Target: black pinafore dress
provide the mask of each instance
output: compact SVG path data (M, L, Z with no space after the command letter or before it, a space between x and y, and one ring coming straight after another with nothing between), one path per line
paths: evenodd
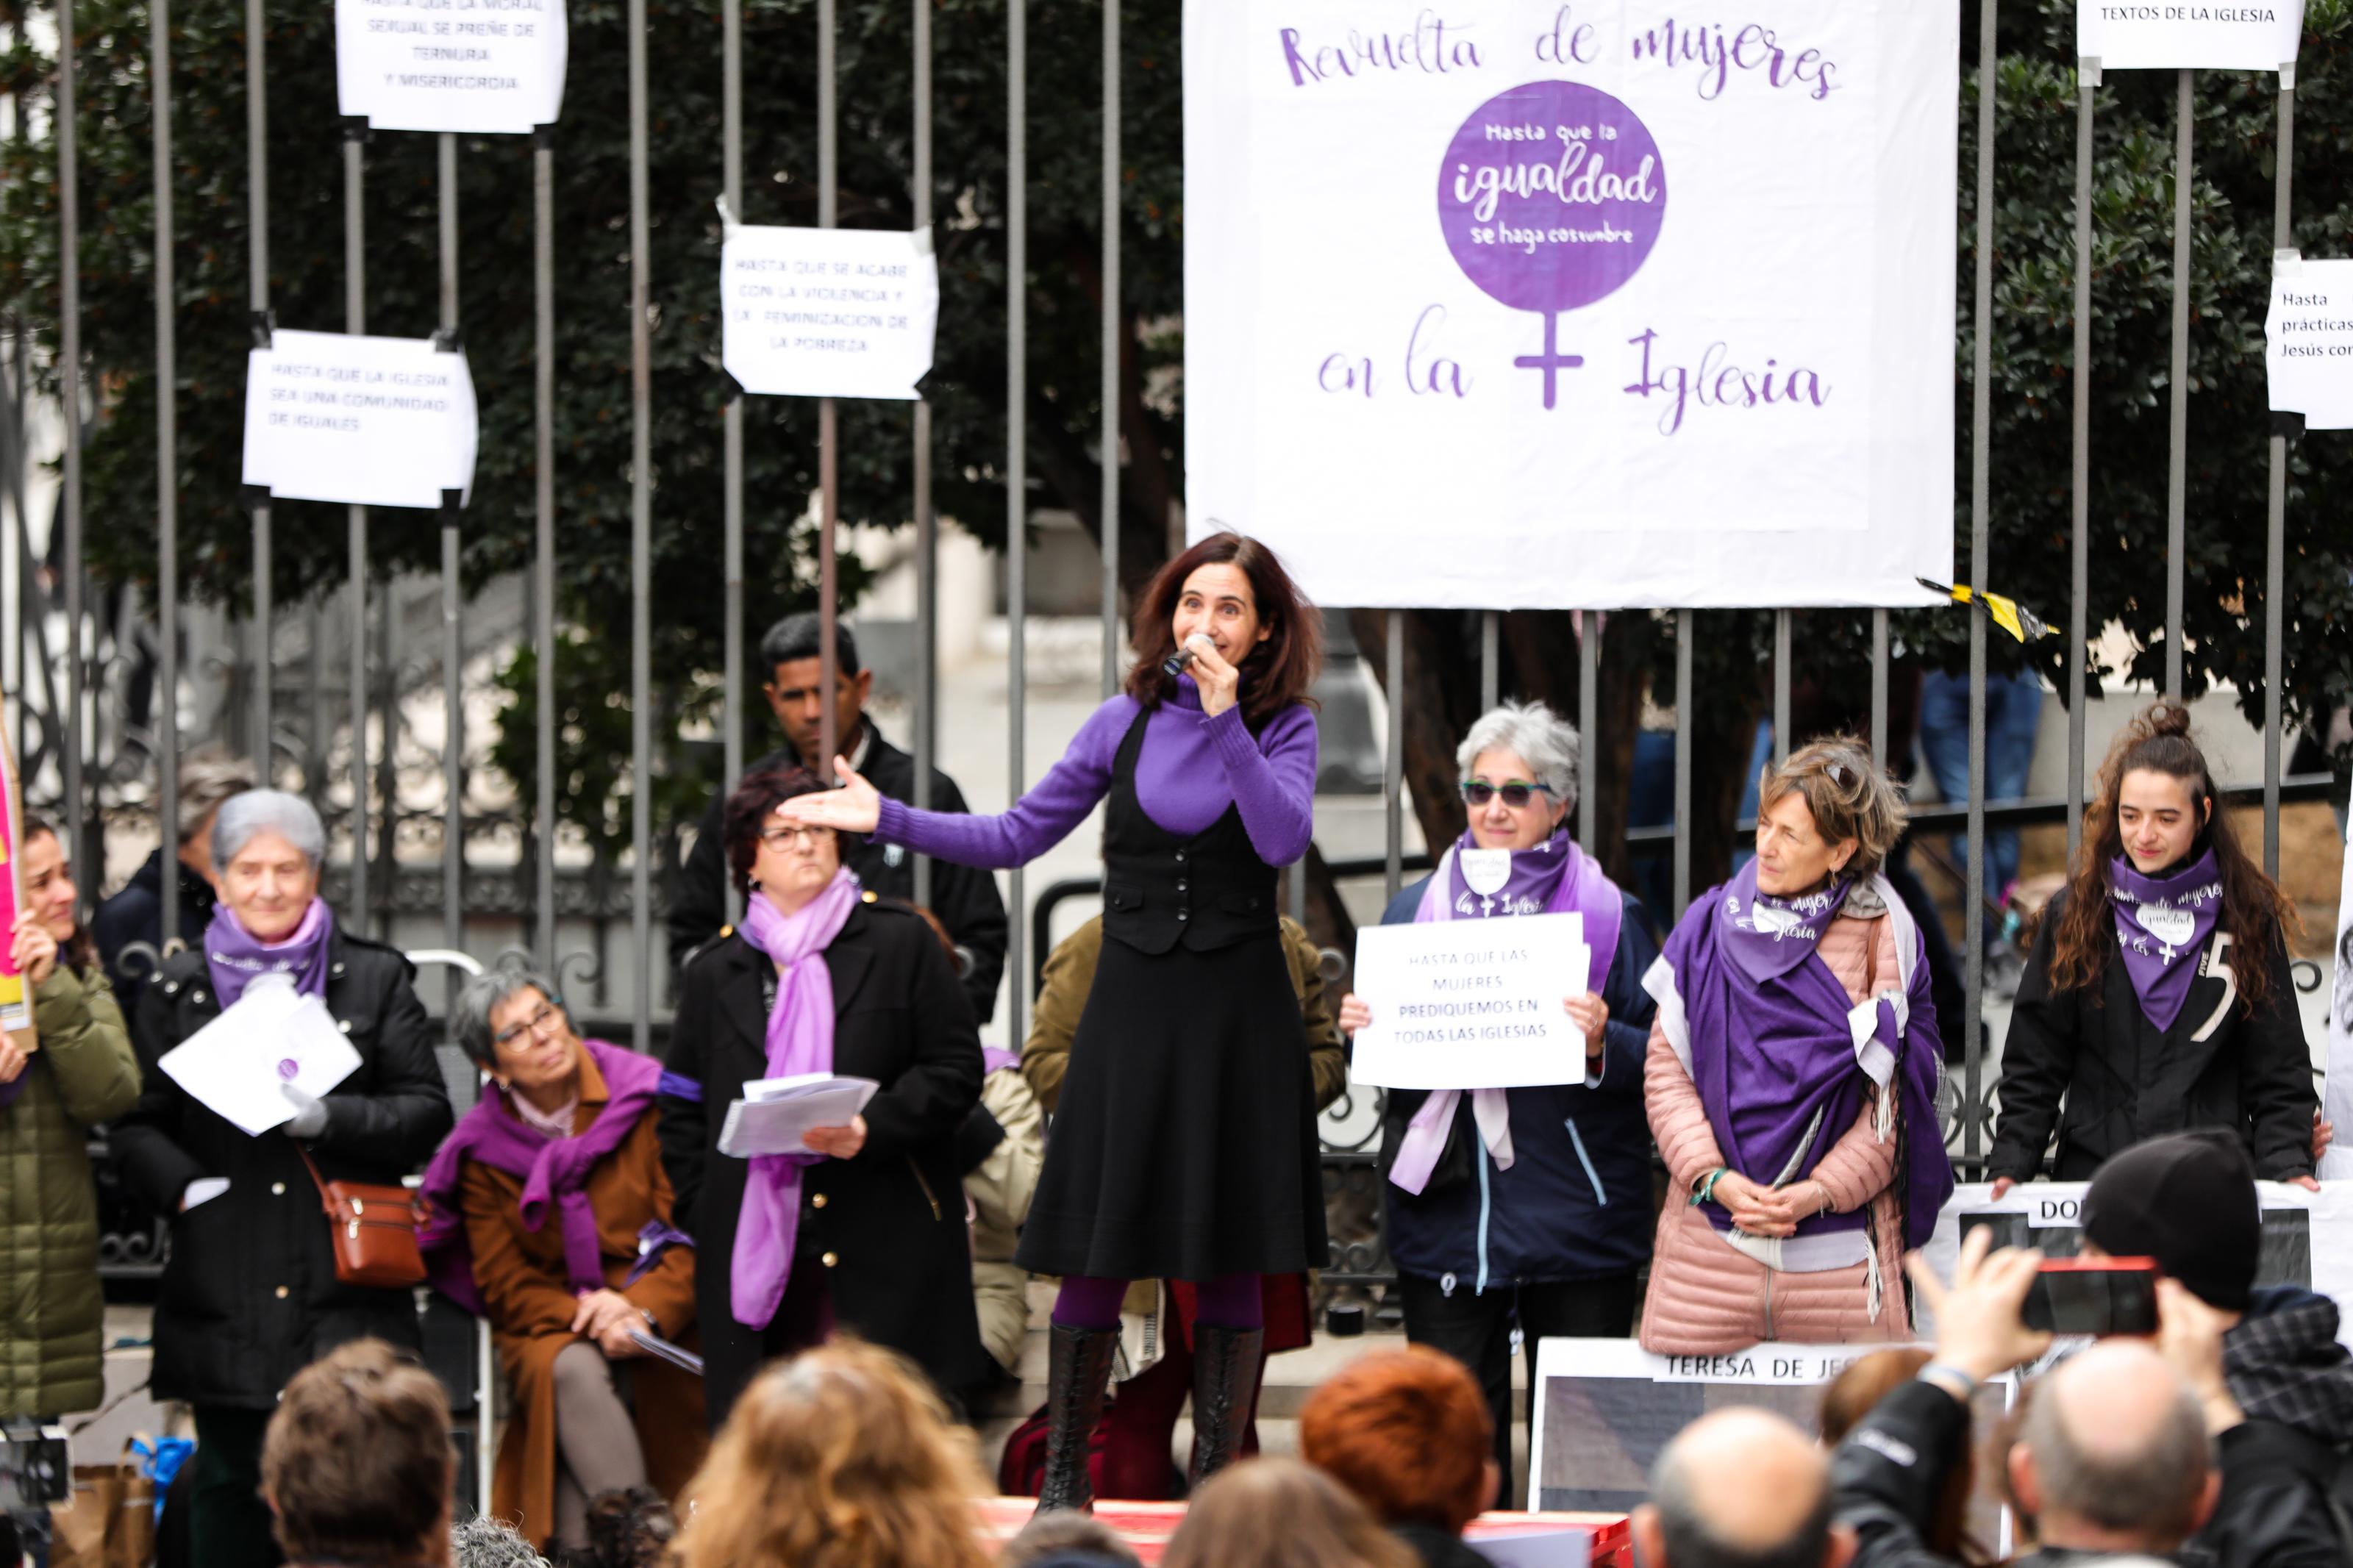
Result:
M1016 1256L1022 1268L1052 1276L1206 1280L1228 1274L1295 1272L1327 1263L1313 1089L1302 1014L1282 950L1276 912L1276 871L1258 858L1234 805L1204 832L1187 839L1165 831L1142 810L1134 784L1148 712L1138 715L1117 752L1106 805L1104 938L1099 965L1077 1028L1035 1198Z

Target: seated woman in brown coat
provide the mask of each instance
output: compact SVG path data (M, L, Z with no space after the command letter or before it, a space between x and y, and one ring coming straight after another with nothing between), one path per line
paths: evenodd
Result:
M437 1287L489 1320L514 1400L493 1473L493 1513L513 1522L532 1542L586 1546L586 1500L604 1490L651 1483L673 1498L703 1458L705 1421L699 1378L648 1353L635 1334L675 1342L689 1335L695 1317L692 1243L672 1226L672 1193L659 1156L655 1103L660 1064L619 1047L578 1037L553 983L534 974L495 970L470 983L454 1013L457 1039L496 1080L437 1154L424 1183L431 1215L422 1239Z

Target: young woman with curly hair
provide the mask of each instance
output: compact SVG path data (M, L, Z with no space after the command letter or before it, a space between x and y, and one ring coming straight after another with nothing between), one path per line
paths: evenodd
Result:
M2197 1127L2231 1128L2244 1142L2261 1177L2313 1186L2316 1090L2285 942L2297 920L2291 904L2240 846L2182 705L2163 699L2142 711L2116 741L2101 771L2067 886L2044 912L2022 981L2002 1058L2000 1113L1989 1164L1997 1195L2040 1173L2047 1147L2055 1180L2086 1181L2108 1157L2148 1138Z

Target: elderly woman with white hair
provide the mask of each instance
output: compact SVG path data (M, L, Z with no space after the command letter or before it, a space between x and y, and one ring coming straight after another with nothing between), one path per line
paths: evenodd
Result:
M536 973L495 970L472 979L457 1000L453 1033L493 1081L433 1159L421 1188L430 1212L420 1239L433 1284L488 1321L513 1395L493 1475L492 1511L538 1546L588 1547L588 1501L598 1493L654 1484L673 1499L702 1461L705 1419L700 1378L663 1360L649 1359L642 1337L690 1342L696 1313L692 1242L673 1225L672 1190L661 1162L656 1099L664 1073L655 1058L578 1034L554 983Z
M141 998L132 1026L146 1087L111 1137L124 1179L153 1211L172 1215L172 1247L153 1317L153 1395L194 1406L196 1432L190 1559L200 1568L242 1568L280 1560L258 1484L265 1424L293 1373L335 1347L370 1335L413 1347L420 1339L412 1292L342 1284L338 1278L318 1178L395 1185L422 1164L453 1124L452 1110L433 1049L437 1031L412 987L413 969L399 952L342 931L318 891L326 840L319 815L298 795L255 789L223 802L213 827L211 854L220 901L198 947L172 956ZM292 1118L254 1136L193 1095L157 1064L259 984L284 984L322 1000L360 1061L322 1100L283 1085Z
M1650 1252L1651 1183L1643 1095L1644 1056L1654 1004L1641 984L1658 951L1641 904L1618 888L1570 836L1581 745L1576 730L1541 703L1503 704L1473 723L1456 757L1470 823L1430 877L1404 889L1385 913L1384 924L1576 911L1583 916L1589 973L1562 975L1562 1006L1584 1037L1585 1052L1563 1062L1557 1085L1520 1089L1388 1092L1384 1122L1388 1229L1409 1339L1454 1355L1480 1377L1493 1419L1496 1461L1504 1477L1512 1475L1510 1340L1516 1321L1533 1372L1537 1342L1546 1336L1620 1337L1631 1331L1640 1268ZM1465 877L1466 854L1504 851L1509 873L1475 889ZM1341 1025L1352 1032L1371 1023L1369 1006L1353 994L1342 1002Z

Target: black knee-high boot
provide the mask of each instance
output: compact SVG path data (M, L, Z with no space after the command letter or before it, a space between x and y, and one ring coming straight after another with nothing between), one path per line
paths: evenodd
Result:
M1194 1331L1194 1387L1192 1411L1195 1442L1188 1482L1195 1487L1236 1458L1252 1416L1263 1339L1263 1329L1244 1330L1197 1324Z
M1116 1329L1100 1330L1055 1323L1050 1328L1050 1366L1048 1401L1048 1447L1037 1512L1090 1509L1093 1495L1090 1467L1092 1435L1101 1416L1110 1374L1120 1337Z

